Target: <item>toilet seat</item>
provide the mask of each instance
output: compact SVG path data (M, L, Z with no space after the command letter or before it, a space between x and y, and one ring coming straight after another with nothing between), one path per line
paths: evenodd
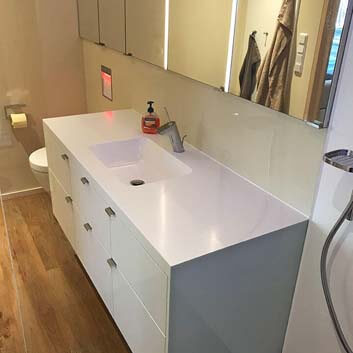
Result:
M30 155L29 160L31 168L35 171L42 173L48 173L48 165L46 148L45 147L35 151Z

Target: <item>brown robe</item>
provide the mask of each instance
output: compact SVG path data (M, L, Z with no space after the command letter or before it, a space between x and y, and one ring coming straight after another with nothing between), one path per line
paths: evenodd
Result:
M278 18L278 22L274 38L270 48L258 72L258 84L256 102L276 110L279 111L283 111L285 102L285 98L287 75L288 67L290 56L291 43L294 29L296 10L296 0L284 0Z
M250 100L254 91L256 84L256 79L257 71L259 67L261 60L261 56L254 34L249 36L249 41L247 53L245 57L244 62L241 69L239 77L240 89L240 97Z

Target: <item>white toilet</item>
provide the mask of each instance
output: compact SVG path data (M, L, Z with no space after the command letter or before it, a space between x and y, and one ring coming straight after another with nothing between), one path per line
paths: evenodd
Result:
M32 171L36 179L46 192L50 192L49 182L48 167L47 154L46 149L45 147L35 151L30 155L29 160Z

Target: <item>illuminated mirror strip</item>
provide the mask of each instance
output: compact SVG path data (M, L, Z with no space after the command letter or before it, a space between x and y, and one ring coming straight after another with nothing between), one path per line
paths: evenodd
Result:
M165 0L165 29L164 48L164 69L167 70L168 68L168 60L169 42L169 18L170 6L169 1L171 0Z
M232 64L234 47L235 35L235 28L236 22L237 6L238 0L233 0L232 7L231 18L230 31L228 49L228 53L226 71L225 84L224 89L225 87L225 92L229 92L231 76Z

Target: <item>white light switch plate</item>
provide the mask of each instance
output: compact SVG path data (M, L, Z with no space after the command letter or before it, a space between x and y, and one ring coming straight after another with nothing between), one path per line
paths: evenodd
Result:
M308 39L308 34L306 33L300 33L299 36L299 44L301 44L305 46L306 46Z

